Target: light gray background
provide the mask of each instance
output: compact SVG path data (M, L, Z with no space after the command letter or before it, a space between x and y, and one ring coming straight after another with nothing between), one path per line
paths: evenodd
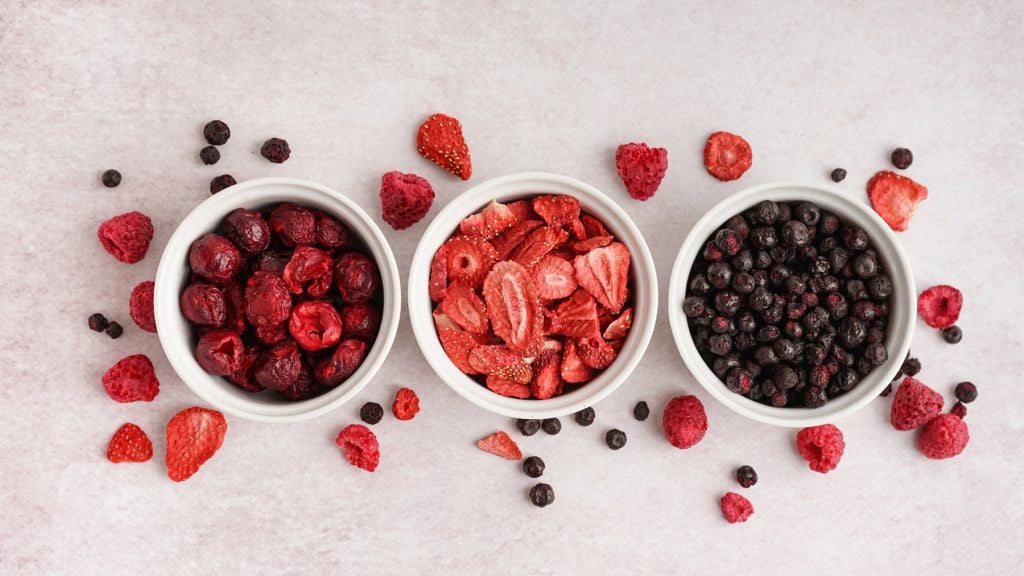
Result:
M508 3L246 2L230 9L211 2L18 2L0 1L0 262L0 366L0 573L36 573L684 573L1002 573L1024 562L1022 466L1020 242L1024 67L1020 2L721 2ZM139 331L126 316L129 290L154 274L161 249L179 220L206 196L209 178L228 171L240 179L276 175L307 177L348 193L379 220L378 183L383 171L419 172L436 186L438 207L472 184L514 171L546 170L582 178L617 199L644 232L655 256L663 296L674 254L693 222L714 203L747 186L780 178L822 183L835 165L850 170L841 188L862 199L865 183L898 144L911 147L917 159L907 173L931 189L903 239L920 286L952 282L965 292L964 341L954 348L920 325L912 348L925 365L921 378L951 399L955 382L969 378L979 385L980 399L968 408L972 439L964 455L950 461L929 461L917 452L913 433L897 433L887 424L888 401L880 400L841 422L848 448L839 468L826 476L810 472L794 450L794 431L746 422L701 392L676 353L663 308L651 346L631 380L597 408L597 424L586 429L566 419L561 436L521 439L525 452L544 456L558 499L548 510L533 509L525 495L531 483L516 465L476 451L475 440L512 422L472 407L431 374L404 318L390 358L374 382L352 404L309 423L267 426L233 418L223 449L188 483L174 484L163 474L164 424L173 413L199 400L173 374L154 335ZM401 385L412 385L422 397L423 412L408 424L388 418L377 427L384 459L372 476L347 465L332 441L367 399L387 404ZM412 142L417 124L435 110L461 118L475 162L472 181L460 182L418 157ZM655 199L642 204L627 197L614 171L613 149L627 140L668 147L671 167ZM136 208L152 215L157 233L147 258L135 266L120 265L100 248L94 230L106 218ZM119 405L106 398L98 378L118 357L145 352L155 363L163 388L154 403ZM705 400L711 427L704 441L687 452L665 443L658 422L666 399L693 392ZM739 182L719 183L702 169L702 143L716 129L744 135L754 147L754 166ZM144 465L112 465L103 458L107 439L124 420L139 423L153 438L157 456ZM726 525L716 505L742 463L755 465L762 481L747 494L757 511L746 525ZM200 165L201 126L212 117L227 120L234 133L215 168ZM404 276L425 221L404 232L386 231ZM96 310L126 323L126 335L116 342L86 330L85 318ZM258 145L270 135L288 138L294 157L279 167L258 157ZM603 446L603 434L612 425L628 432L630 444L615 454ZM103 189L97 177L108 166L123 171L120 188ZM641 425L629 413L640 398L653 405L652 419Z

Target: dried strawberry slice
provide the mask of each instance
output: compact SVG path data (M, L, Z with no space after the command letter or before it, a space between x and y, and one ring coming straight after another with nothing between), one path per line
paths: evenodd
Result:
M543 195L534 198L532 204L534 211L551 227L561 227L569 224L580 217L580 204L576 198L566 195Z
M599 236L607 236L611 235L602 222L593 216L584 213L580 215L580 220L583 226L587 238Z
M629 278L630 256L628 249L621 243L614 242L605 247L592 250L573 259L577 283L600 303L614 314L618 314L628 297L627 283Z
M614 240L614 236L606 235L604 236L594 236L571 244L572 249L578 253L584 253L597 248L602 248L607 246Z
M518 200L507 205L509 209L515 217L517 223L535 217L530 201L526 200Z
M430 299L436 302L441 300L445 297L448 283L447 260L447 249L446 245L442 245L435 253L431 263L428 282L428 290Z
M606 327L602 336L607 341L612 341L623 340L628 334L631 328L633 315L633 308L627 308L614 320Z
M477 446L482 450L510 460L521 460L522 454L518 446L506 432L499 431L477 442Z
M487 240L494 238L517 223L516 215L505 205L492 200L481 212L468 216L460 224L460 231L467 236L481 237Z
M486 378L486 385L489 390L503 396L522 399L529 398L531 394L531 389L529 385L498 377L489 374Z
M511 253L509 258L528 268L533 266L542 258L558 246L567 241L568 233L559 228L545 226L539 228L526 237L520 245Z
M448 278L452 280L464 280L471 286L476 287L481 284L497 260L497 255L492 245L481 238L460 236L448 240L442 247L445 251L447 261L446 265Z
M503 340L510 350L522 354L539 344L542 333L542 313L533 283L524 267L513 261L503 261L493 266L484 283L483 292L494 333Z
M752 166L752 151L750 145L740 136L727 132L720 131L712 134L707 141L704 152L704 159L705 167L711 175L722 181L731 181L739 178Z
M609 344L599 337L583 338L577 341L577 352L581 361L588 366L597 369L603 369L608 367L614 360L616 356L616 352Z
M867 185L868 196L873 208L894 231L906 231L910 219L913 215L917 204L927 198L928 194L927 188L910 179L890 171L880 171L871 178Z
M455 281L448 287L446 295L440 305L440 310L462 328L476 334L482 334L488 331L489 326L486 306L483 300L469 285L462 281Z
M576 342L572 339L568 339L564 346L560 371L561 377L564 382L576 384L584 383L589 381L595 376L591 367L582 362L577 352Z
M530 387L533 397L540 399L548 399L562 392L562 381L560 375L561 358L559 353L551 350L545 350L538 355L532 365L534 376Z
M549 254L541 259L532 270L533 281L539 297L550 300L557 300L571 295L576 289L577 285L572 264L566 260Z
M526 363L521 356L502 345L481 345L473 349L470 353L468 359L470 365L473 369L485 374L514 381L521 384L529 383L532 377L532 368Z
M544 225L541 220L529 219L518 223L497 237L491 242L496 252L498 260L503 260L532 232L537 228Z
M576 290L571 297L560 304L555 311L556 322L555 333L577 338L583 338L598 337L600 330L596 304L593 298L584 290Z

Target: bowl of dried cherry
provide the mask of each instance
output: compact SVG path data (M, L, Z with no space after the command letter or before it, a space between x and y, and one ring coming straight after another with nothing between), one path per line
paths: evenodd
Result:
M803 427L832 422L865 406L894 378L908 352L915 322L916 294L913 275L908 259L893 231L869 206L832 187L785 182L758 185L729 196L706 213L690 230L678 254L670 277L668 313L675 344L691 373L709 394L732 410L751 419L780 426Z
M654 264L644 237L626 213L604 194L579 180L549 173L520 173L493 179L473 187L451 201L428 226L413 257L409 275L408 303L413 332L425 358L440 378L465 399L492 412L519 418L547 418L573 413L599 402L625 381L645 353L656 322L658 289Z
M265 178L240 183L204 201L186 216L167 242L155 277L154 310L160 342L174 370L195 393L221 411L258 421L297 421L321 415L345 403L367 385L384 362L393 343L400 317L400 281L394 256L385 237L370 217L349 198L321 184L293 178Z

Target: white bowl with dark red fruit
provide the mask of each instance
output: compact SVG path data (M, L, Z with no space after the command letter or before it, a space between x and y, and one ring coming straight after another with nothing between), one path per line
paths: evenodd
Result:
M708 393L735 412L758 421L781 426L804 427L833 422L860 409L876 397L897 374L909 350L915 319L916 295L912 271L898 239L888 225L864 203L831 187L793 183L768 183L740 191L717 204L694 225L678 253L669 283L669 321L679 352L692 374Z
M474 187L452 200L432 221L420 241L410 267L408 299L412 327L421 351L439 377L465 399L494 413L520 418L547 418L570 414L595 404L621 386L639 362L650 341L657 315L657 280L652 258L643 236L624 211L597 189L573 178L547 173L520 173L489 180Z
M400 316L400 281L394 256L383 234L369 216L351 200L326 186L294 178L267 178L240 183L204 201L181 222L164 249L156 276L154 310L160 341L174 370L195 393L221 411L260 421L297 421L321 415L345 403L366 386L383 363L393 343Z

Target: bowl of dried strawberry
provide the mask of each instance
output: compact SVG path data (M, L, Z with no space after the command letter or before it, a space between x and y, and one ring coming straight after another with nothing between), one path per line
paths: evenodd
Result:
M423 354L437 375L463 398L494 413L520 418L544 418L566 415L595 404L618 388L636 367L648 346L657 317L657 279L652 257L642 234L625 212L599 190L576 179L554 174L534 172L508 175L481 183L452 200L431 222L414 253L409 276L408 305L414 334Z
M387 241L374 221L349 198L321 184L293 178L266 178L239 183L205 200L183 219L166 245L155 277L154 310L159 340L174 370L197 395L219 410L257 421L288 422L312 418L341 406L368 384L384 362L395 339L401 308L400 280L394 256Z

